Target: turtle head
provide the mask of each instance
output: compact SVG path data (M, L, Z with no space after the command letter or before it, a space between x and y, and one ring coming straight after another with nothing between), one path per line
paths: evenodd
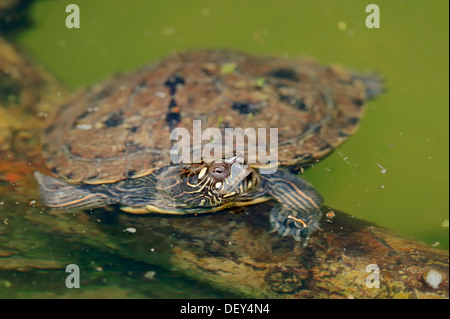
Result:
M214 207L222 205L232 201L237 197L252 190L258 186L260 179L258 174L245 160L244 155L227 156L223 159L217 160L210 163L204 163L189 167L187 174L182 178L185 198L191 207Z

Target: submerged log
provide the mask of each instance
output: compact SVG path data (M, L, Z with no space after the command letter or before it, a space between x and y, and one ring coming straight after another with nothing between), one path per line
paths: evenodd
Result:
M322 230L314 233L306 246L290 238L281 238L277 234L269 232L269 219L268 214L271 204L267 203L249 208L245 215L226 212L209 215L170 217L159 215L135 216L116 211L108 212L98 210L93 213L66 214L58 211L44 212L41 206L31 207L26 210L18 206L8 219L7 223L0 224L0 274L5 270L31 271L35 269L59 269L63 275L66 264L79 264L82 278L93 277L92 255L108 254L116 257L117 262L133 260L141 265L146 263L149 269L156 267L167 270L206 284L235 296L250 298L448 298L448 252L440 251L335 210L333 220L324 217L321 224ZM89 288L91 280L87 278L83 285L84 290ZM103 261L99 260L95 263L101 266ZM18 210L22 212L22 216L17 215Z
M448 298L448 253L432 249L427 246L341 212L323 207L330 214L324 214L321 230L312 235L306 246L290 238L280 238L277 234L269 232L270 203L251 207L246 215L226 213L193 217L132 216L118 213L115 225L98 224L102 231L111 234L110 238L117 238L117 227L136 229L134 233L120 232L129 239L114 241L121 255L141 261L152 262L184 272L197 280L205 281L216 287L251 298Z

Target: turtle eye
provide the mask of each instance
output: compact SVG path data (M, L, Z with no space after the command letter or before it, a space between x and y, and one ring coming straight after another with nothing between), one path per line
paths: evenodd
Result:
M209 169L209 173L214 179L218 180L222 180L228 176L229 174L229 170L227 164L221 163L216 163L212 165L211 165Z

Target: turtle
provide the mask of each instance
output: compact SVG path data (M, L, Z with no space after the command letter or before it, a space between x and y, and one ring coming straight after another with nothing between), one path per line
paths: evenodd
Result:
M317 162L335 149L357 130L365 108L366 101L379 95L384 88L377 74L353 72L338 65L325 66L308 57L293 58L269 56L258 56L227 49L218 50L210 49L176 53L130 73L116 75L103 82L78 91L58 110L42 134L42 156L51 174L35 173L43 203L49 207L65 210L84 210L118 204L123 211L134 214L151 213L193 215L252 205L274 199L275 204L270 212L271 231L300 240L307 238L320 227L323 199L311 185L299 177L299 172ZM221 134L230 128L277 128L277 143L271 143L266 149L276 146L276 162L269 165L260 160L260 153L251 159L250 144L246 153L234 151L214 154L193 162L195 150L190 150L191 160L174 161L175 140L171 136L176 129L195 136L194 121ZM224 142L223 135L215 135L213 139L201 139L202 150L213 142ZM269 174L261 173L268 166L275 167Z

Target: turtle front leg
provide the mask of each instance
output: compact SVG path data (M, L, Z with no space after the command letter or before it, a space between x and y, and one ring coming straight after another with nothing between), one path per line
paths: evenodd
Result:
M279 203L270 211L270 220L272 231L276 231L282 236L291 236L298 240L304 239L306 244L308 238L315 230L319 228L319 222L322 213L321 208L323 200L316 190L310 185L298 177L283 170L279 169L276 173L264 176L269 188L269 194Z

